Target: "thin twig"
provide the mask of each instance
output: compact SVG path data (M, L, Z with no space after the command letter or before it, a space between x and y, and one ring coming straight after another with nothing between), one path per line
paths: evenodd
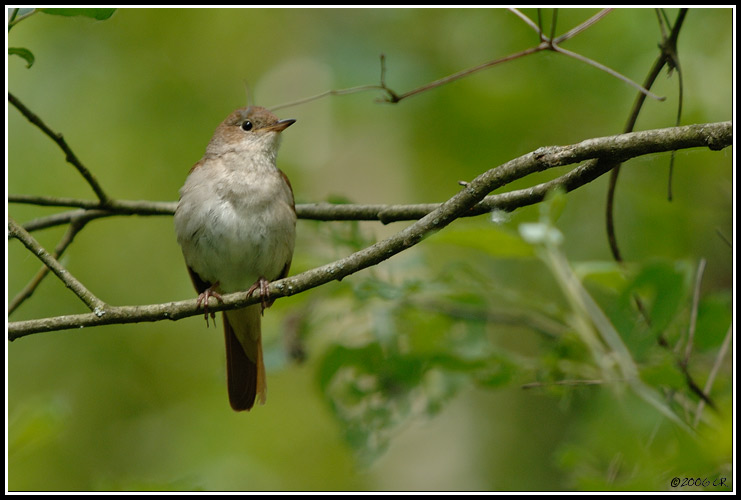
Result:
M538 52L547 48L545 43L537 46L494 60L483 63L477 66L460 71L411 90L398 96L398 99L388 102L398 102L409 97L446 84L499 64L525 56L534 53Z
M526 15L515 8L509 8L507 9L518 17L536 32L539 36L542 34L542 30L540 26L533 21ZM540 10L538 10L538 15L540 18Z
M605 72L635 88L649 97L659 101L663 101L667 98L659 96L651 92L639 84L633 81L614 70L598 62L580 54L562 48L554 44L552 48L553 51L563 54L590 65Z
M23 224L24 229L29 232L66 224L83 217L86 221L104 217L128 215L172 215L178 202L165 202L130 200L111 200L102 208L97 201L78 199L21 195L8 195L8 203L22 203L46 206L57 206L82 207L82 209L50 215L31 220Z
M374 84L364 85L342 89L330 90L316 95L290 102L274 106L270 108L273 111L298 105L303 104L329 96L336 95L344 95L362 92L370 90L380 90L386 92L388 96L384 101L391 102L397 102L399 98L395 92L386 85L385 80L386 69L385 64L385 55L381 53L380 58L381 67L380 76L380 84L376 85Z
M574 37L579 33L585 30L597 22L608 14L615 9L607 8L602 10L590 18L566 33L554 39L553 38L553 43L557 45L564 41Z
M89 184L102 204L108 203L109 199L105 192L93 175L80 161L66 142L61 134L58 134L53 131L35 114L29 109L12 94L8 92L8 101L16 107L30 122L38 127L58 145L66 155L66 161L72 164Z
M354 87L342 89L331 90L312 96L271 107L271 111L277 111L277 110L303 104L328 96L335 95L343 95L361 92L371 90L386 90L382 85L362 85Z
M717 356L714 364L709 374L703 391L705 394L709 394L712 388L712 386L729 348L733 335L733 324L731 324L727 332ZM698 427L702 412L706 403L705 399L701 399L698 403L696 414L695 413L694 427Z

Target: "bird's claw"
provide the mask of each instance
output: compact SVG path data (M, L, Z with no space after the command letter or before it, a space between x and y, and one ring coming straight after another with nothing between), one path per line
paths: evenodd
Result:
M197 308L203 306L204 310L204 317L208 326L209 321L208 320L209 315L208 304L209 298L213 297L219 301L219 302L223 302L222 296L214 289L220 284L217 282L199 294L197 301ZM210 313L212 319L214 320L214 326L215 324L215 312Z
M249 297L259 288L260 292L261 306L261 314L263 314L265 309L269 307L273 304L274 300L270 300L269 286L270 282L262 276L247 290L247 297Z

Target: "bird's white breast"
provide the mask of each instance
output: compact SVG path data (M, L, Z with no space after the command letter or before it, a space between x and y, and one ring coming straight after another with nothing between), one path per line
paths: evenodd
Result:
M249 168L237 167L241 163L225 154L223 157L209 159L192 171L181 191L181 197L175 216L176 233L187 263L203 280L213 283L218 281L223 292L246 290L261 276L269 280L277 279L285 266L291 259L294 245L296 220L291 191L276 168L267 162L263 165L250 164Z

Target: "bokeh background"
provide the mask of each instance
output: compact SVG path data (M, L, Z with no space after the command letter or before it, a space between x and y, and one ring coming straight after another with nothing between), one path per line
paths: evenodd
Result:
M276 303L264 317L269 403L246 415L231 412L226 398L222 326L206 328L202 318L32 335L7 345L8 488L12 490L483 490L670 489L666 470L687 475L716 474L730 464L730 361L725 362L713 394L723 409L700 440L681 436L640 400L605 387L523 390L556 355L545 337L526 325L504 325L493 319L461 331L428 300L425 308L403 305L417 297L463 296L478 307L507 300L543 312L564 300L538 260L483 248L495 226L487 216L461 222L374 269ZM380 82L380 54L386 54L386 85L400 93L441 77L537 44L536 34L512 13L501 9L352 9L120 9L107 21L36 14L11 29L8 46L31 49L37 59L30 70L19 56L7 59L8 90L61 134L113 198L174 201L190 167L201 157L215 127L230 111L249 102L271 107L331 90ZM277 111L279 117L299 120L284 135L278 163L291 179L298 203L338 200L366 203L440 202L458 192L458 182L539 147L620 133L637 92L628 85L581 62L544 52L495 67L396 104L378 102L379 90L329 97ZM722 336L729 325L732 283L732 250L717 233L733 239L732 148L719 152L692 150L677 153L672 202L667 201L668 154L638 159L624 166L617 194L617 235L628 262L677 261L692 275L700 257L708 260L701 289ZM441 395L420 411L413 392L400 416L360 443L332 401L326 375L331 354L343 364L336 347L399 334L400 316L424 352L426 339L451 334L475 339L463 345L499 356L508 376L478 384L464 374L423 381ZM90 223L63 257L62 263L104 301L118 305L160 303L195 297L173 231L171 217L114 217ZM684 88L683 124L732 120L732 9L691 9L679 39ZM53 143L9 105L7 116L7 186L10 193L93 199L93 193ZM563 46L597 60L640 83L656 57L660 35L654 10L620 8ZM603 217L607 183L605 177L571 194L558 224L565 237L563 251L572 262L610 262ZM296 273L347 255L356 247L399 231L407 224L298 222L299 237L292 271ZM86 312L82 304L52 276L9 320ZM648 101L636 129L671 127L677 118L677 75L661 76L653 90L667 101ZM17 294L41 264L16 241L7 243L7 297ZM595 9L560 9L556 33L562 33L597 13ZM7 211L20 223L61 210L12 204ZM539 219L538 206L518 210L501 226L516 236L518 224ZM298 336L307 359L297 363L284 347L288 336ZM48 249L55 247L64 227L33 234ZM703 384L720 342L708 342L705 367L697 372ZM522 188L552 177L564 170L529 177L505 189Z

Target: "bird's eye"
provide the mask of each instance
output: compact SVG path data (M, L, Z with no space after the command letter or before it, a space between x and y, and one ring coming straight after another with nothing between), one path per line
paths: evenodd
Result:
M241 128L245 131L249 131L252 130L253 126L253 124L250 120L246 120L241 124Z

